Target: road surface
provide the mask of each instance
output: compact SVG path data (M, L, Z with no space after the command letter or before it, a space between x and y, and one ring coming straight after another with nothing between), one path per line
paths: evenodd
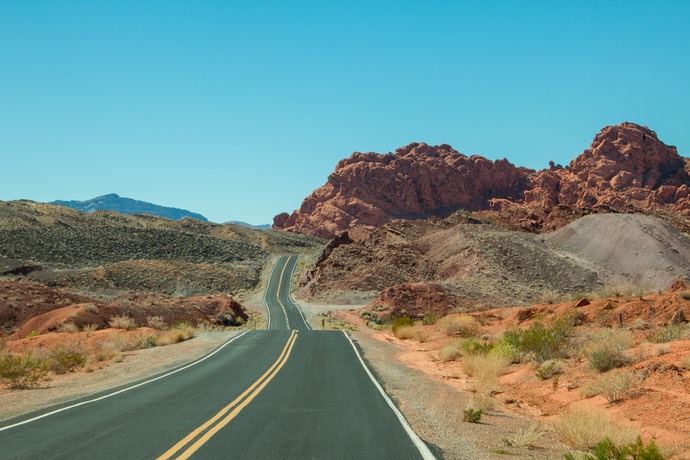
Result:
M75 458L120 459L216 458L253 459L365 458L398 459L434 458L425 444L415 435L370 374L348 336L340 331L313 331L290 296L290 282L297 260L296 255L278 259L266 291L265 299L270 316L268 330L246 332L195 363L135 386L122 388L5 422L0 428L0 459Z

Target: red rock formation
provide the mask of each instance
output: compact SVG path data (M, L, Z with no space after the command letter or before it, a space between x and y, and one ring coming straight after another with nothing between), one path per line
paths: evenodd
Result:
M360 225L379 226L394 218L413 219L445 214L461 208L471 211L492 209L512 225L531 231L551 230L587 213L641 210L663 211L690 215L690 161L678 155L676 148L663 144L649 128L630 123L605 127L595 138L590 148L576 158L565 169L551 164L548 170L534 171L517 167L505 160L491 161L479 156L466 157L447 145L431 146L417 142L399 149L394 154L354 153L350 158L340 161L325 185L313 192L292 215L280 214L274 220L274 227L329 238L342 231Z
M445 215L460 208L471 210L487 209L489 198L521 199L528 183L527 176L532 171L517 167L505 160L491 161L479 156L468 157L457 152L447 145L431 146L421 143L414 143L397 150L394 154L355 153L349 158L339 162L334 173L330 175L326 184L315 191L304 200L300 209L287 218L282 214L274 218L274 228L296 231L329 239L342 230L359 225L370 225L379 226L393 218L422 218L432 215Z
M424 314L432 312L441 317L446 315L450 312L462 308L467 300L449 291L446 287L435 283L420 282L402 284L386 288L371 304L386 307L391 317L399 317L405 315L415 318L421 318Z

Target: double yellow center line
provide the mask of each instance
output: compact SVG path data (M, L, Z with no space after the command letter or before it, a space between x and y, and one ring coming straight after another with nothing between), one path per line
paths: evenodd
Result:
M288 360L297 338L297 331L293 331L279 357L267 371L245 391L234 400L206 422L197 428L158 458L158 460L166 460L174 457L178 459L187 459L240 413L263 389L275 376Z

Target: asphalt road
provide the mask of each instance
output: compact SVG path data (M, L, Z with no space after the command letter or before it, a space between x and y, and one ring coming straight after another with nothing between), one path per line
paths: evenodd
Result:
M290 279L298 258L294 256L278 259L265 298L270 314L269 330L246 332L194 365L138 386L93 396L74 404L51 408L7 422L0 427L0 459L64 458L133 459L173 458L292 459L325 458L332 459L359 458L400 459L433 458L430 452L409 427L368 371L348 336L338 331L312 331L289 294Z

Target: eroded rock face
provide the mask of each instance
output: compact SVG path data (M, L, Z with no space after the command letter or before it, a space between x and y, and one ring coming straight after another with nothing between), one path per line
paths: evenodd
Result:
M618 209L632 205L642 209L652 209L671 204L675 210L690 210L688 199L690 179L685 169L687 160L678 155L676 148L665 144L658 139L656 133L645 127L630 123L624 123L617 126L606 126L595 138L590 148L573 160L567 168L561 169L540 171L531 178L532 189L525 193L524 202L549 208L559 204L575 208L582 208L605 205Z
M517 167L506 160L491 161L479 156L466 157L447 145L431 146L416 142L389 154L354 153L350 158L340 161L325 185L313 192L292 215L280 214L274 219L274 227L329 238L344 230L360 225L379 226L395 218L409 219L444 216L460 208L472 211L491 210L515 227L538 232L558 228L583 215L595 212L665 211L690 216L690 161L678 155L675 147L664 144L651 129L631 123L602 128L589 148L564 168L551 164L548 169L537 171Z
M424 314L434 312L440 317L444 316L450 312L460 308L465 304L466 300L452 292L448 288L436 283L422 282L401 284L387 288L373 301L371 305L380 305L390 310L389 315L395 318L405 315L415 318L421 318Z
M454 150L449 145L430 146L422 143L413 143L389 154L355 153L349 158L339 162L334 173L329 176L327 183L304 200L300 208L287 218L283 213L275 217L274 228L296 231L329 239L340 231L359 225L379 226L393 218L424 218L431 215L447 215L460 208L471 210L488 209L488 199L497 197L516 200L521 198L529 183L527 177L531 170L516 167L506 160L491 161L479 156L468 157Z

